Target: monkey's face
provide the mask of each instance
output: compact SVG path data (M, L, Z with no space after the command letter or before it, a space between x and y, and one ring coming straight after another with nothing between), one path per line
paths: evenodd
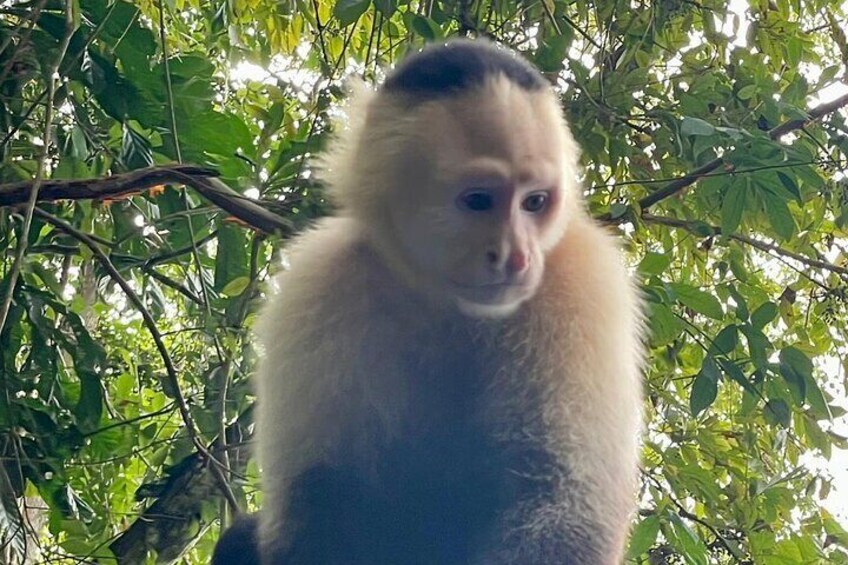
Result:
M405 261L420 286L456 304L466 314L479 317L506 317L534 295L544 277L545 256L563 235L569 209L574 206L572 156L565 153L574 149L550 92L528 93L505 81L495 81L491 85L462 97L427 104L415 111L416 134L403 152L402 197L390 206L392 219Z

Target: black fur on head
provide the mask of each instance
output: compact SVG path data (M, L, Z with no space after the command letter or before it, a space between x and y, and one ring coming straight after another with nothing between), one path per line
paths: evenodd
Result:
M537 69L514 53L486 40L456 39L445 43L431 44L419 52L406 58L388 77L384 85L384 91L406 95L422 100L435 99L453 96L480 85L487 79L500 75L527 91L535 91L550 85Z

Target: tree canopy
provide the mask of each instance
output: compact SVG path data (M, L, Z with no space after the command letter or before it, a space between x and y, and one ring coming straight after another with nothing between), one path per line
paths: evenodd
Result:
M833 480L821 463L848 443L835 426L845 422L848 350L848 87L848 5L822 0L608 0L136 0L10 0L0 4L0 509L0 562L66 563L205 563L231 509L261 506L257 468L251 456L251 376L256 359L250 327L286 242L313 219L332 210L312 173L310 157L322 151L343 105L349 76L377 83L392 63L425 43L457 35L487 36L516 49L539 67L557 90L581 151L589 211L620 235L646 295L650 335L642 483L627 559L634 563L848 563L848 521L825 508Z

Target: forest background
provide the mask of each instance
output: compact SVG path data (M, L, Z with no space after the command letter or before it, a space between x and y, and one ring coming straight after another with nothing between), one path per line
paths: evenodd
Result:
M313 174L309 157L323 150L344 105L346 79L355 76L377 83L392 63L425 43L459 35L487 36L515 48L539 67L556 87L582 152L590 213L622 235L629 263L641 278L649 308L650 344L640 505L627 555L630 563L756 564L848 563L848 434L845 367L848 362L848 85L848 4L816 0L441 0L3 0L0 4L0 542L0 563L205 563L232 509L261 506L256 464L250 456L252 413L251 375L257 359L250 330L270 275L283 264L286 242L315 218L332 210Z

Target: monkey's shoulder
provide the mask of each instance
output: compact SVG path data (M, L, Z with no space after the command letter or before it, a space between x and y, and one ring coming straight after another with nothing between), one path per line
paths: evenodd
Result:
M619 241L611 231L588 218L581 217L570 224L562 239L549 255L546 270L546 292L556 299L570 301L578 300L588 305L594 300L606 302L610 299L619 299L632 304L627 307L632 308L638 301L636 288L625 264Z
M370 350L385 350L409 331L403 328L409 324L403 317L411 311L400 286L382 262L364 234L365 230L355 221L344 218L324 218L312 229L298 237L287 249L289 268L280 272L274 280L271 296L260 320L258 334L272 347L283 351L308 344L310 349L335 350L336 354L329 357L337 359L343 351L356 360L366 358Z
M363 303L378 278L379 264L358 223L347 218L324 218L286 247L287 268L280 271L274 279L271 301L273 307L294 314L303 309L310 309L310 316L320 310L335 310L343 302L347 308L354 308ZM378 282L374 291L380 291Z

